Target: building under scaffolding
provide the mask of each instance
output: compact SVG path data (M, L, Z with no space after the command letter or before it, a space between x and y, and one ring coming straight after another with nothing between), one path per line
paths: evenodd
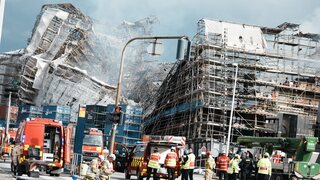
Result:
M233 141L237 136L244 135L267 136L281 136L294 137L304 135L313 135L320 95L320 82L319 77L320 73L319 48L320 35L300 32L298 24L284 23L275 28L262 27L203 19L198 22L198 31L193 44L191 61L183 60L176 63L162 84L157 95L154 110L146 116L144 124L144 133L162 135L179 135L186 136L188 140L196 149L204 145L213 148L212 141L225 142L227 134L232 102L234 81L237 75L235 95L232 135ZM236 64L239 68L239 72L235 76Z

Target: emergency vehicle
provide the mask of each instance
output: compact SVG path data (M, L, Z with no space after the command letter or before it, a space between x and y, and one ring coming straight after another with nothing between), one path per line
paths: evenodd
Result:
M132 148L130 152L128 152L127 157L125 173L125 178L129 180L131 176L137 176L137 180L141 180L145 177L147 177L147 168L149 157L156 147L160 154L160 158L159 162L161 167L158 171L157 176L160 178L167 179L167 171L164 166L164 162L167 155L172 147L176 147L176 152L179 158L185 143L185 137L171 136L151 136L145 135L142 142L139 143ZM180 177L180 173L181 165L178 159L176 163L177 165L175 174L175 178Z
M102 152L104 148L103 139L103 135L102 131L97 129L98 128L91 128L86 131L85 132L85 136L84 136L82 148L83 158L84 161L90 161L95 158L99 157L99 155L102 155Z
M46 171L47 174L59 176L62 171L64 165L70 163L70 133L69 129L64 127L61 122L52 119L40 118L28 118L20 123L15 140L15 146L13 147L12 154L11 171L15 174L21 175L25 173L29 176L35 177L39 177L40 171Z

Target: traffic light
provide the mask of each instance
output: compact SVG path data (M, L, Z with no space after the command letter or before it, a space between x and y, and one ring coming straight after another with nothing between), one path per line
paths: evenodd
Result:
M121 124L121 107L120 106L116 106L113 113L112 114L113 118L113 122L116 123Z

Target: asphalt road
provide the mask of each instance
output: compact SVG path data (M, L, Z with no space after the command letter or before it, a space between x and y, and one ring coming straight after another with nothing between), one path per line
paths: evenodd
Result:
M65 173L63 175L62 173L60 177L52 177L46 174L40 175L40 178L33 178L26 176L28 175L19 176L15 176L11 173L10 168L10 161L2 162L4 161L0 160L0 179L3 180L8 180L21 179L30 180L34 179L41 180L70 180L72 179L70 175ZM120 173L116 172L115 174L111 175L110 179L113 180L125 180L125 176L124 173ZM194 180L202 180L204 179L203 175L195 174L194 176ZM134 176L132 176L131 179L138 179ZM178 179L180 179L179 177Z

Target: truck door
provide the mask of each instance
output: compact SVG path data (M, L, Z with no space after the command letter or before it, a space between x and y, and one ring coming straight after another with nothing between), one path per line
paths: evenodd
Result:
M67 127L65 127L64 130L64 143L65 141L64 146L64 164L69 164L70 162L70 142L71 134L70 134L71 132L69 128Z

